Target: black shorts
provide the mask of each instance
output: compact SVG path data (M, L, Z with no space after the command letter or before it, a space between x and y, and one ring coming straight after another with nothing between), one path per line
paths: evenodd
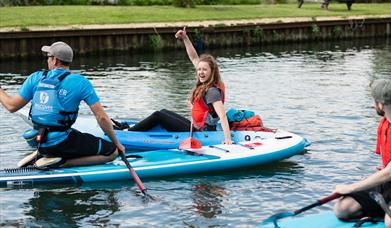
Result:
M388 204L391 200L391 182L387 182L387 183L382 184L370 189L353 193L346 195L351 197L354 199L361 205L364 216L375 217L384 217L385 213L379 205L369 196L369 192L374 191L379 192L384 198Z
M60 143L54 146L49 147L45 147L39 148L39 152L44 156L53 157L61 157L66 159L77 158L86 156L99 155L109 156L116 150L116 146L111 142L87 133L82 133L74 129L72 129L67 139Z

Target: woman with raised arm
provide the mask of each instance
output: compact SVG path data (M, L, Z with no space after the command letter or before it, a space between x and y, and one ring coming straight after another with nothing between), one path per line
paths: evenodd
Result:
M131 131L146 131L159 124L169 131L176 132L190 131L191 124L198 131L216 131L217 122L220 120L224 135L224 144L232 144L229 126L224 106L225 92L224 84L221 79L219 68L217 63L213 56L206 54L199 56L186 33L185 27L183 30L178 30L174 36L178 39L183 40L189 58L195 67L196 69L196 83L192 90L188 103L192 113L192 122L177 113L167 110L156 111L151 115L128 129Z

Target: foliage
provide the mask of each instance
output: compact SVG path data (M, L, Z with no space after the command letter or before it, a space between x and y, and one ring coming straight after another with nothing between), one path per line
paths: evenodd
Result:
M119 0L118 5L128 5L141 6L158 5L171 5L173 1L174 0Z
M281 37L279 33L275 30L273 30L272 34L273 32L273 40L276 41L280 40Z
M173 5L177 7L184 7L186 8L195 7L195 1L191 0L173 0Z
M196 4L199 5L217 5L219 4L224 5L228 5L245 4L260 4L261 2L261 0L196 0Z
M198 29L195 29L194 32L193 38L195 42L200 41L202 40L204 35L203 32Z
M152 35L149 36L149 41L147 45L147 49L154 51L156 51L160 49L161 47L161 39L160 35L156 34Z
M332 30L332 33L337 36L340 36L343 32L343 30L341 26L334 26Z
M258 40L262 39L264 35L264 31L263 28L258 27L260 26L257 26L252 30L251 31L251 36L254 40Z
M316 24L312 24L311 28L311 32L316 34L317 33L321 32L320 31L320 29L318 25Z

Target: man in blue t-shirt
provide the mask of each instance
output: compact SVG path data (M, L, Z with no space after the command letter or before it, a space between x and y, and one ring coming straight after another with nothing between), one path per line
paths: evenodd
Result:
M99 98L89 80L79 74L74 74L70 72L69 67L73 59L73 50L69 45L63 42L56 42L49 46L43 46L41 50L47 54L47 62L49 71L39 71L35 72L28 77L20 88L18 95L10 96L0 87L0 101L5 108L10 112L14 112L22 108L31 101L32 105L30 113L34 128L38 130L40 139L38 151L44 158L38 160L36 164L40 166L39 161L43 166L56 165L62 167L101 164L111 161L118 156L118 149L125 151L124 147L117 139L110 119L99 102ZM94 114L99 125L112 142L107 141L87 133L83 133L71 128L77 117L77 113L81 100L86 103Z

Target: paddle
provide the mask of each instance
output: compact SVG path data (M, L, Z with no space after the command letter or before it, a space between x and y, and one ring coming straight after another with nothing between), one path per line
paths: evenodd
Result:
M333 194L318 200L314 203L300 209L293 211L289 211L281 212L271 216L263 221L262 224L265 224L273 222L273 223L275 227L279 227L277 223L277 220L287 217L294 216L299 214L303 212L313 208L317 206L319 206L331 201L340 197L341 195L337 193L333 193Z
M202 145L200 141L192 137L193 129L193 125L191 121L190 130L190 137L184 140L180 143L179 149L198 149L202 147Z
M389 207L385 201L385 200L381 194L378 192L372 191L370 192L369 193L370 197L377 202L377 203L384 211L390 218L391 216L391 209L390 211Z
M154 198L150 195L147 193L147 189L144 186L137 174L132 167L126 157L123 151L118 149L119 154L122 160L126 165L130 172L134 180L141 191L144 195L145 196L153 200Z

